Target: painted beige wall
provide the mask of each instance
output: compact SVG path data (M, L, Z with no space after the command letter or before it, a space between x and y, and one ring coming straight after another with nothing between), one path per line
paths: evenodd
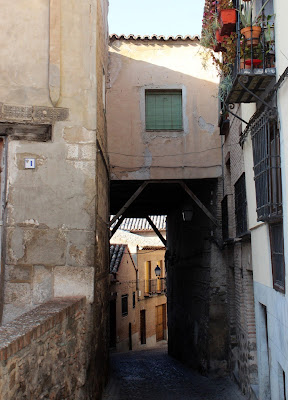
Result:
M153 273L158 261L161 260L164 268L164 258L165 250L148 251L142 250L138 252L138 283L141 294L139 297L136 284L136 270L127 246L126 247L116 277L117 282L111 282L110 289L111 293L117 293L116 300L116 347L118 351L129 351L129 323L131 323L132 331L132 348L135 349L142 347L148 347L156 344L156 307L160 305L166 304L167 300L165 294L159 294L148 297L144 297L144 293L141 289L145 278L145 261L149 260L152 264L152 278L154 279ZM146 310L146 345L141 345L140 336L140 310ZM128 315L122 317L122 305L121 296L128 293ZM135 308L133 308L133 292L135 292L136 299ZM167 339L167 330L164 335Z
M201 57L199 53L199 40L189 41L126 40L115 40L110 42L109 55L109 79L107 97L108 145L112 179L184 179L218 177L221 173L221 160L219 132L217 126L217 112L218 108L217 91L218 79L213 68L208 71L203 70ZM183 99L183 122L184 130L180 132L145 132L145 88L182 89Z
M156 250L152 248L148 250L139 250L138 252L137 259L139 286L141 293L139 297L139 317L140 315L140 310L146 310L146 346L152 346L156 344L156 307L160 305L166 305L166 330L164 334L166 340L167 338L167 298L165 294L161 294L153 295L150 297L144 297L145 289L145 284L146 276L145 265L146 261L151 261L151 279L157 279L154 271L157 265L159 265L159 261L162 261L162 277L166 277L165 268L165 250Z
M97 285L97 296L104 299L108 283L108 275L103 275L107 267L108 242L106 221L108 217L108 176L105 170L105 160L101 158L99 149L96 157L96 138L105 155L106 134L103 92L103 80L107 74L107 1L61 0L59 13L56 18L60 32L58 48L49 49L49 0L17 0L11 3L0 0L2 20L2 33L0 37L0 102L11 105L28 106L44 106L54 110L49 91L49 53L60 52L60 96L56 106L69 109L69 119L52 123L52 140L46 143L14 140L8 143L8 171L6 240L7 244L5 276L4 323L54 296L85 295L91 304L94 300L94 280ZM24 160L27 156L36 159L36 170L24 170ZM94 253L96 240L98 253ZM17 123L17 118L12 118L11 122Z
M133 340L132 345L133 348L138 345L139 339L138 307L136 287L136 268L132 261L131 255L129 253L128 246L126 246L125 251L120 264L116 278L119 282L112 284L111 289L113 292L117 292L116 305L116 348L120 351L129 351L129 323L131 323ZM128 294L128 315L122 317L122 305L121 296ZM136 301L135 308L133 308L133 292L135 292L135 297Z

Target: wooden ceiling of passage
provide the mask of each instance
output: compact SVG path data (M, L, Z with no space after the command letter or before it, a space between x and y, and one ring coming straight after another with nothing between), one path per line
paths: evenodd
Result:
M145 217L148 215L166 215L180 208L185 204L189 203L194 204L189 196L177 181L173 181L165 180L148 184L145 188L126 210L125 217ZM116 215L119 211L141 186L146 181L111 181L110 190L110 215ZM211 190L215 190L216 179L204 179L200 180L186 180L182 181L187 185L204 205L209 209L211 208L210 204L211 196Z

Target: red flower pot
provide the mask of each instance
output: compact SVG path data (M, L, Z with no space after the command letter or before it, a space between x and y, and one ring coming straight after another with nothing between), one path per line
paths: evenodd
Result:
M220 19L220 23L222 27L220 33L222 36L226 35L230 35L236 28L236 24L237 18L236 13L236 9L222 9L224 10L220 10L219 19Z
M222 43L224 38L230 37L227 35L221 36L219 28L218 30L217 28L215 36L218 43Z
M253 59L253 67L255 68L259 67L262 62L262 60L258 59ZM252 62L251 63L251 59L247 59L245 62L246 65L251 66Z

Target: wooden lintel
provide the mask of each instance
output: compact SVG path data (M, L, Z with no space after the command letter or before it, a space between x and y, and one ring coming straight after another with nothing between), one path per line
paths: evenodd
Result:
M155 225L149 216L146 216L146 219L150 225L157 235L164 245L166 248L166 241L165 239Z
M191 190L183 181L179 182L179 183L187 193L199 207L208 217L218 228L220 226L217 220L205 206Z
M111 239L121 224L125 218L125 217L124 213L119 219L113 228L111 232L110 230L110 239Z
M125 204L113 218L110 222L109 226L111 226L120 216L124 214L124 213L128 208L136 199L145 188L148 185L149 181L145 181L136 191Z

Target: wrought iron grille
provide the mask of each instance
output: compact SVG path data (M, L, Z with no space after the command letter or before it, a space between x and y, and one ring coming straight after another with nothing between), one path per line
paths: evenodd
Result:
M284 292L285 290L285 269L284 254L283 231L283 223L282 221L278 223L270 225L270 235L271 251L272 265L273 279L274 289Z
M229 237L228 212L228 196L226 195L223 199L221 203L222 213L222 234L223 240L227 240Z
M256 191L257 209L258 221L265 221L282 216L282 198L281 175L280 144L279 130L277 128L277 113L270 111L264 111L253 123L250 128L253 146L254 170L254 175Z
M271 2L267 4L263 13L258 22L261 27L246 26L244 27L241 22L240 13L244 12L246 6L250 8L251 2L245 2L238 0L233 0L233 4L236 10L243 10L237 12L236 33L232 33L228 40L232 40L235 45L235 50L236 54L234 62L229 59L229 64L225 65L230 67L230 74L226 73L222 78L219 88L219 96L223 102L223 106L221 110L225 111L229 104L240 103L251 103L262 98L270 83L274 81L276 73L275 64L274 14L273 9L269 8ZM265 16L265 13L271 18L268 22ZM222 40L225 50L225 36ZM265 12L268 6L269 11ZM221 5L216 8L221 9Z
M144 295L159 294L164 293L166 290L166 279L164 278L160 278L156 279L152 279L143 281L145 288L144 293L146 294Z
M260 74L275 72L275 53L274 30L274 25L270 21L270 28L264 17L264 13L262 13L261 28L260 38L253 30L252 26L245 37L242 33L242 25L239 16L239 12L238 15L236 27L237 37L237 46L236 57L233 74L234 76L238 73L250 74L255 72L259 75ZM238 10L245 5L238 0L234 0L234 7ZM271 19L274 20L274 15L270 15Z
M234 189L235 187L235 206L236 228L236 234L237 236L241 236L247 233L247 205L246 192L245 179L245 175L244 172L235 184Z

